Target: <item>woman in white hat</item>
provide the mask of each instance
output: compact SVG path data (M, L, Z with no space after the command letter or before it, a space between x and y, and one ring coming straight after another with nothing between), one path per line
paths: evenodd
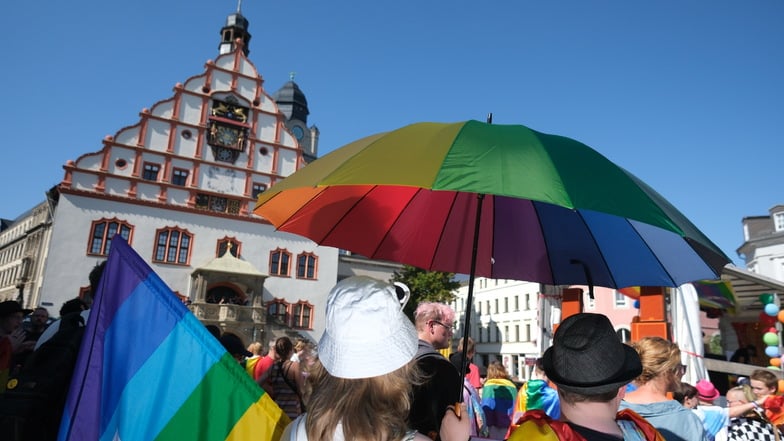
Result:
M394 285L367 277L358 276L345 279L337 284L329 293L326 310L326 328L318 347L318 359L314 364L309 380L313 391L307 401L307 412L296 419L287 427L281 441L397 441L408 440L429 441L430 438L409 429L406 421L409 413L411 385L418 381L418 374L412 361L417 351L417 333L412 323L403 313ZM447 412L442 423L440 435L442 441L467 441L469 437L469 418L458 418L454 412Z

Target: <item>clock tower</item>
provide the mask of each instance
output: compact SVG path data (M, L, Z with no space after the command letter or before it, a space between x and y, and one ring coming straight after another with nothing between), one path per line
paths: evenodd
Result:
M220 31L221 35L221 41L219 47L219 54L228 54L234 50L236 45L235 41L238 39L242 40L242 51L246 57L249 53L249 43L251 36L248 31L249 27L249 22L241 13L241 0L238 4L237 12L228 16L225 24Z
M290 73L290 80L279 89L273 96L273 98L277 104L279 109L286 117L285 125L293 134L302 150L305 161L309 163L316 159L319 133L317 126L307 127L307 119L309 112L307 101L305 95L294 81L294 73Z

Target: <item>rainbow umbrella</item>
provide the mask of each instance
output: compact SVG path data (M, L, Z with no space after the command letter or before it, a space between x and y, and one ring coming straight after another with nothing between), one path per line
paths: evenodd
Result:
M642 181L586 145L569 138L541 133L521 125L496 125L474 121L454 123L420 123L357 140L334 151L292 174L260 195L254 212L270 221L279 230L299 234L320 244L346 249L370 258L396 261L421 268L469 275L468 305L472 302L474 276L502 279L514 279L556 285L578 284L616 288L627 286L676 286L693 280L716 279L730 259L673 206ZM467 313L464 332L469 328Z

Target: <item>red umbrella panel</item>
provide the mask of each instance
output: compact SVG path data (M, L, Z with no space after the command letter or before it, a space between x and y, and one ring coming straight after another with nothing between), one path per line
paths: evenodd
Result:
M478 198L476 194L447 191L437 191L405 186L341 185L287 190L285 198L272 198L265 203L267 217L278 229L306 236L320 244L342 248L368 257L395 261L430 270L470 274L472 256L476 256L476 276L533 281L554 285L583 284L617 288L636 285L649 286L675 286L695 280L716 278L726 262L697 243L670 231L643 223L595 211L565 208L550 204L505 196L486 196L483 203L476 254L472 252Z

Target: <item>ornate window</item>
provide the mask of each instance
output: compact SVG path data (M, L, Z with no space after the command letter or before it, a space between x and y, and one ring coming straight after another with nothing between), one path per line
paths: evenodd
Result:
M312 315L314 307L309 302L301 301L292 305L292 327L304 329L312 329Z
M310 253L304 253L297 256L297 278L303 279L316 280L316 270L317 258L314 254Z
M268 317L274 321L280 324L288 325L288 310L289 304L285 300L276 298L272 301L266 303L267 313Z
M286 250L278 248L270 253L270 261L269 274L277 276L290 277L290 262L292 254Z
M235 199L228 198L221 196L215 196L200 193L196 195L195 202L196 208L201 209L231 214L239 214L240 206L240 201Z
M130 238L133 227L127 222L118 220L117 218L109 219L104 219L92 222L88 252L89 255L96 255L105 256L109 254L112 239L116 234L120 234L126 241L130 242Z
M240 254L241 243L235 239L237 238L227 236L222 239L219 239L217 243L216 258L224 255L228 249L231 254L235 257L239 258Z
M177 228L172 227L161 229L156 231L156 242L152 262L184 265L188 265L189 261L192 238L192 234L184 230Z
M172 176L172 183L175 185L186 186L187 182L189 171L185 169L174 168Z
M145 162L143 166L143 173L142 178L146 180L157 181L158 177L158 174L160 170L160 165L158 164Z

